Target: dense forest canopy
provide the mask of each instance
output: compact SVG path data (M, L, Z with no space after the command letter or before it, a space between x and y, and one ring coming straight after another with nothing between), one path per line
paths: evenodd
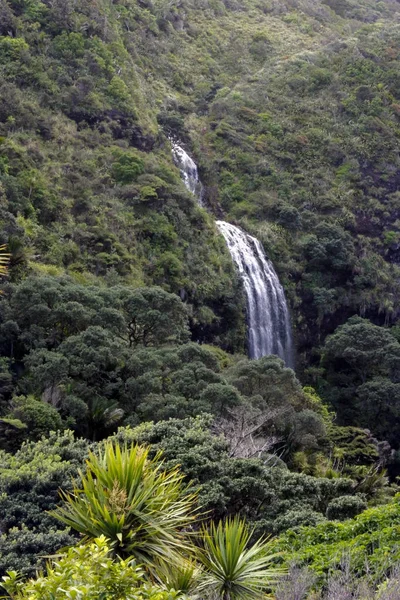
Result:
M183 486L193 485L198 510L205 511L208 541L234 533L247 543L264 535L277 535L275 565L296 563L284 584L275 590L277 600L301 599L318 586L323 597L332 598L330 589L351 589L353 597L368 598L388 576L381 600L397 579L390 569L399 558L396 539L399 520L397 477L400 467L400 3L391 0L0 0L0 241L10 254L7 276L0 281L0 571L15 570L32 576L47 556L70 544L78 544L61 559L95 590L106 584L95 563L103 559L121 598L127 598L126 581L133 581L143 598L173 599L168 577L149 586L145 571L110 558L110 538L91 540L86 548L75 530L56 519L60 488L71 495L89 457L112 444L146 446L149 465L156 465L162 451L164 474L179 468ZM247 359L245 292L215 219L232 222L260 240L283 285L289 305L296 356L296 372L275 356ZM196 162L203 186L202 207L185 186L171 151L171 139L178 140ZM43 599L41 578L30 589L8 587L13 597ZM50 592L62 573L56 568L42 577ZM106 505L118 516L117 506L112 487ZM302 582L303 597L287 592ZM345 568L340 560L347 551L351 565ZM203 539L203 558L211 549ZM370 591L359 592L361 578Z

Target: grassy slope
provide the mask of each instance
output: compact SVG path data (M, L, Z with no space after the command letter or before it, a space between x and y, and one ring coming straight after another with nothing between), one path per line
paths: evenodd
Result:
M82 281L100 277L111 283L122 280L134 285L156 283L178 292L184 290L193 306L195 335L239 349L243 333L236 283L232 284L232 269L223 244L207 216L198 209L181 184L162 130L172 130L189 144L200 165L211 208L259 235L277 266L292 302L299 346L309 356L310 347L351 313L362 312L381 322L398 318L395 305L399 231L397 220L398 146L399 8L397 2L288 0L206 1L127 0L112 4L82 0L78 3L2 0L1 70L3 75L1 125L3 224L16 243L30 249L29 268L57 273L66 270ZM9 32L18 37L10 42Z

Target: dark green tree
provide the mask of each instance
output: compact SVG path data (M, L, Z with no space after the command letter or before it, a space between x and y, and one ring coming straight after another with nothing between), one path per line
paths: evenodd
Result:
M337 411L339 420L343 424L360 425L372 430L376 435L388 439L397 446L400 440L394 433L393 423L396 423L398 408L398 366L400 359L400 344L391 334L389 329L377 326L365 319L353 317L345 324L339 327L335 333L327 338L323 350L321 363L325 368L325 377L328 384L325 393Z
M0 537L0 572L4 574L6 570L18 569L25 575L32 575L39 566L44 564L46 555L52 554L64 546L73 542L75 538L64 528L60 528L59 523L49 515L48 511L54 509L59 501L59 488L69 489L71 478L76 476L78 471L87 455L88 445L87 441L74 439L72 432L52 433L47 439L42 439L36 442L25 442L14 455L1 451L0 486L0 504L1 514L0 525L2 533Z
M161 288L142 288L135 290L128 294L124 294L121 300L126 322L126 338L131 348L139 345L148 346L159 346L174 342L182 343L188 339L188 320L186 308L177 296L167 293Z

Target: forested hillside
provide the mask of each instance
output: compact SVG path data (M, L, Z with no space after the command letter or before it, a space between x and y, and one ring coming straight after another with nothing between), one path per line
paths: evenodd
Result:
M274 546L283 553L272 563L310 565L304 595L319 586L329 597L329 567L347 551L351 554L348 588L369 577L370 598L398 559L398 476L400 465L400 7L397 0L11 0L0 0L0 241L10 254L8 275L0 281L0 568L31 576L48 555L79 539L71 523L57 520L59 490L72 491L90 451L101 452L111 443L147 445L155 465L163 452L162 470L180 468L185 485L191 480L199 509L208 523L240 515L253 527L252 541L264 534L280 536ZM291 317L296 357L295 372L276 356L247 359L246 294L215 219L232 222L260 240L284 287ZM177 140L196 161L203 186L202 207L186 187L172 153L171 140ZM116 545L124 543L108 538L91 545L89 570ZM120 489L106 503L111 515L120 515ZM115 566L117 579L143 577ZM11 597L46 598L23 588ZM81 562L79 546L62 560ZM277 586L276 599L295 599ZM158 597L159 589L148 588L142 598Z

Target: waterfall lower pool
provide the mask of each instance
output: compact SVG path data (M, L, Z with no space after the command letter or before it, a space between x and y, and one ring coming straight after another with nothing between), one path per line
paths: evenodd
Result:
M223 221L216 221L217 226L224 237L243 284L246 296L247 304L248 343L249 357L256 359L268 355L274 354L283 359L288 367L294 368L294 355L289 312L283 288L271 262L267 258L260 242L238 227ZM180 145L172 141L172 149L174 160L181 172L182 178L188 190L197 197L199 204L203 206L202 197L202 186L199 180L197 167L195 163Z

